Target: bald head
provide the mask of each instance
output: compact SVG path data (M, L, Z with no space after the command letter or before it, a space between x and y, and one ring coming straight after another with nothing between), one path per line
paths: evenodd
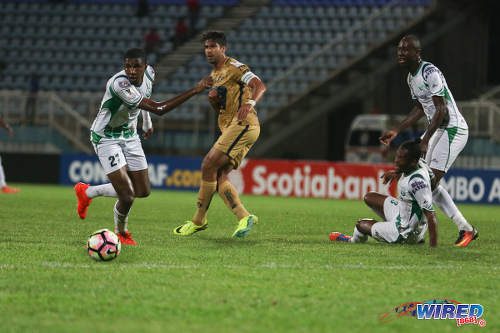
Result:
M405 35L400 41L398 45L397 52L397 57L398 63L402 66L406 67L412 72L417 69L421 61L420 54L421 56L421 44L419 39L414 35Z
M413 35L410 34L403 37L401 40L402 41L404 40L417 50L420 51L421 51L421 45L420 41L417 36Z

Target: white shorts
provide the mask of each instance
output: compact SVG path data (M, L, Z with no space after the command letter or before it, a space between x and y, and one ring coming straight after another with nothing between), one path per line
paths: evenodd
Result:
M107 175L121 168L126 165L128 171L136 171L143 170L148 168L147 161L139 138L129 140L107 140L94 145L94 149L98 157L106 175Z
M442 171L447 172L467 143L468 137L468 129L453 127L454 128L441 129L437 129L431 138L429 144L425 159L430 168Z
M419 242L425 238L425 233L427 229L427 224L424 225L418 233L411 233L406 239L401 236L396 225L396 220L399 215L399 200L389 195L385 200L383 205L384 215L387 221L374 223L371 229L372 237L378 241L390 243L407 243L414 244Z

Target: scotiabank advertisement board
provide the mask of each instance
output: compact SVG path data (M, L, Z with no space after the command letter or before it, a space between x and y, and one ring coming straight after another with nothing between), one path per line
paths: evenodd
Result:
M387 188L380 178L385 171L393 168L393 165L371 164L363 164L304 161L271 160L248 159L243 161L239 169L231 172L230 179L240 192L245 194L292 197L306 197L332 199L362 199L365 193L372 191L396 195L396 183ZM500 170L460 169L451 169L445 176L441 183L448 191L457 203L477 203L500 204ZM201 180L201 158L148 156L149 176L153 188L177 190L197 191ZM93 184L108 182L97 157L79 154L73 155L61 155L60 174L60 184L73 184L80 181Z
M252 160L244 161L239 169L231 173L230 178L240 192L247 194L261 195L323 198L340 199L362 199L367 192L374 191L386 194L388 193L395 194L395 184L390 188L382 183L381 177L385 171L391 169L391 165L380 165L323 162L301 161L271 160Z

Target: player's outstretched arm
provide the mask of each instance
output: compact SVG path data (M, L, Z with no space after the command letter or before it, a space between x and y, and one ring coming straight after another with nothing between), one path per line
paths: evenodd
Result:
M385 145L389 145L394 138L403 130L409 127L415 123L421 118L425 115L423 108L420 102L416 102L416 104L410 112L402 122L395 128L384 132L381 137L379 137L380 142Z
M211 78L207 76L200 81L196 86L166 101L158 102L145 98L142 100L138 106L139 108L161 116L162 115L167 113L197 94L210 87L213 83Z
M429 234L429 243L431 247L436 247L437 245L437 221L435 213L433 211L429 211L424 209L423 212L427 219Z

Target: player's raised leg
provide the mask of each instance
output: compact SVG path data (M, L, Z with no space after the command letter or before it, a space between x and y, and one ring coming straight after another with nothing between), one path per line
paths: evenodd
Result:
M74 187L75 194L77 198L77 213L81 219L85 219L87 215L88 208L91 203L93 198L101 196L110 197L117 197L117 194L112 184L108 183L94 186L92 186L86 183L78 182Z

